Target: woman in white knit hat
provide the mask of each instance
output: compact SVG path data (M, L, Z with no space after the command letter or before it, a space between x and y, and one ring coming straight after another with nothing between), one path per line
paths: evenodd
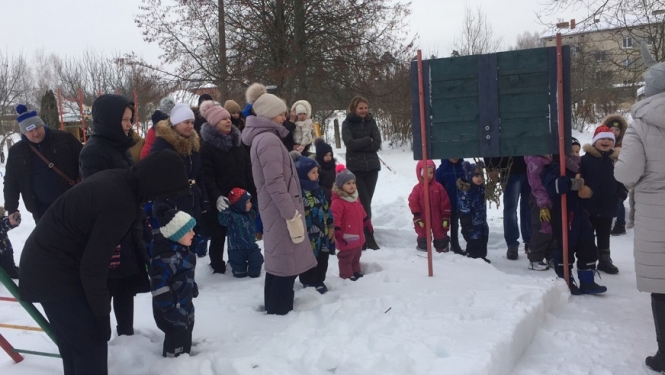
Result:
M266 277L264 293L266 313L271 314L284 315L293 309L294 292L293 287L296 276L318 265L305 232L305 220L299 179L293 162L281 139L289 131L282 126L285 120L286 104L277 96L267 93L265 86L255 83L249 87L246 93L247 102L251 104L256 116L249 116L246 120L246 127L242 134L242 142L251 147L250 155L252 164L252 172L258 195L259 209L264 227L263 237L264 241Z

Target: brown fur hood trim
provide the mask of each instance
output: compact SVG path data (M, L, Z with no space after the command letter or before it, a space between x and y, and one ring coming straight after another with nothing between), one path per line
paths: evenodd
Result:
M458 190L467 191L471 188L471 184L472 183L468 182L463 181L460 177L460 179L458 179L456 183Z
M617 144L621 143L627 129L628 125L627 121L622 115L618 114L613 114L606 116L602 121L602 123L610 128L612 123L617 122L619 123L619 127L621 131L615 142Z
M337 185L333 184L332 191L339 196L339 198L346 200L350 202L353 202L357 200L359 194L357 190L352 194L349 194L336 186Z
M171 145L172 145L178 154L182 156L187 156L200 151L200 139L195 130L190 137L186 138L178 134L172 125L169 119L157 123L155 130L156 137L162 138Z
M598 158L602 158L601 152L594 147L590 144L585 144L582 149L586 152L584 153L590 154ZM609 156L611 160L617 160L619 155L619 150L617 149L613 149L613 151Z

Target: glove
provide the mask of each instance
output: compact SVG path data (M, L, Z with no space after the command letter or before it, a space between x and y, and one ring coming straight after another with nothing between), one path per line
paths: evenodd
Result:
M363 224L364 228L369 234L373 234L374 232L373 226L370 219L367 217L365 217Z
M586 187L584 179L580 177L580 174L577 174L575 179L579 185L577 191L578 191L578 196L583 199L587 199L592 197L593 193L591 189L587 186ZM573 190L577 190L576 189L573 188Z
M449 218L443 218L443 220L442 224L443 228L447 231L449 228L450 223Z
M464 216L460 216L460 225L463 231L464 231L468 233L473 232L473 223L472 219L470 215L462 215Z
M229 207L230 203L230 202L227 197L221 196L217 199L216 206L217 210L221 212L225 210Z
M110 315L107 315L101 316L93 316L93 321L92 338L94 342L108 342L111 336L111 330Z
M290 236L292 240L295 244L303 242L304 238L304 227L301 219L302 215L296 210L295 215L292 219L286 221L287 228Z
M584 184L584 180L579 177L580 175L578 174L575 178L571 178L571 190L575 191L579 191L580 189Z
M414 213L413 216L414 216L413 220L414 226L419 226L420 228L424 228L425 226L425 224L422 219L420 215L420 213Z
M550 222L551 218L549 208L545 207L540 209L540 221L543 222Z

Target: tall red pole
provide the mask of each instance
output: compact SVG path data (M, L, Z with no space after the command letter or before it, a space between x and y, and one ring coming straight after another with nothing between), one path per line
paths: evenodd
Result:
M81 119L81 123L83 134L83 139L84 143L87 142L87 134L85 125L85 121L83 105L82 89L78 89L78 99L80 111Z
M432 253L431 244L431 229L430 208L429 185L428 171L427 162L428 158L427 139L426 128L425 109L423 69L422 62L422 54L420 49L417 53L418 81L419 89L419 96L421 127L421 138L422 160L424 165L423 174L424 185L425 221L426 238L428 259L428 274L431 278L433 275Z
M558 84L557 97L558 121L560 165L560 172L561 176L566 176L566 163L564 122L563 71L562 44L562 38L560 33L557 33L556 38L557 60L557 80ZM565 194L561 195L562 229L563 269L565 282L569 284L570 273L569 266L569 260L568 227L567 204L567 198Z
M64 123L64 119L62 103L61 89L59 87L58 89L58 100L59 112L60 126L60 130L64 131L65 129Z
M139 130L138 113L139 107L138 103L138 99L136 90L133 91L134 97L134 110L135 120L136 131L140 136Z

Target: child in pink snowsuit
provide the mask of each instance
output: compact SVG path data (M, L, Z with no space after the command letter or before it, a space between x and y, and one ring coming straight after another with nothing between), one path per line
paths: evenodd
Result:
M422 251L427 251L427 246L425 224L425 201L424 194L425 190L424 179L425 173L429 181L429 190L430 208L431 228L433 235L433 243L437 252L447 252L449 249L449 238L447 234L449 227L451 212L451 207L449 198L446 191L442 185L434 180L435 163L431 160L427 160L427 167L425 172L424 164L422 160L417 163L416 172L419 183L415 185L408 199L410 209L413 215L414 228L417 235L417 250Z

